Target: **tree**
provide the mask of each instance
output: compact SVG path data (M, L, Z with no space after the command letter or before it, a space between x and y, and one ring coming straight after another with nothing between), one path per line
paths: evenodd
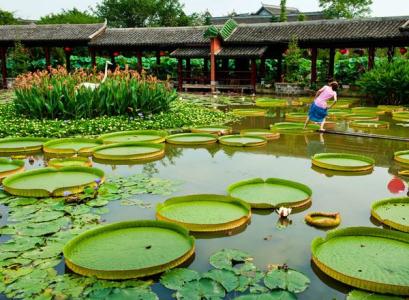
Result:
M305 14L301 13L298 15L298 21L305 21L306 19L306 18Z
M187 26L192 24L195 20L195 16L187 16L183 10L183 5L177 0L102 0L102 2L96 6L95 14L100 18L107 19L110 25L116 27L136 27L159 26Z
M36 23L40 24L85 24L98 23L103 21L103 19L97 17L86 11L81 11L75 8L71 10L63 10L59 13L55 14L50 14L43 17Z
M370 14L371 10L369 9L373 2L373 0L319 0L319 4L327 18L344 18L348 19L366 16Z
M280 14L280 22L286 22L287 20L287 13L286 2L288 1L284 0L281 0L280 3L280 9L281 7Z
M18 24L20 23L17 18L15 18L14 14L11 12L10 12L3 10L0 9L0 25L9 25Z

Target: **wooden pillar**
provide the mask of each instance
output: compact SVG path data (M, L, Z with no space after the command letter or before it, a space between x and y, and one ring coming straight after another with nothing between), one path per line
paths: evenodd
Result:
M210 71L211 89L212 93L216 93L216 71L217 67L216 62L216 57L217 53L219 53L221 49L221 42L219 38L213 38L211 39L210 48L210 62L211 66Z
M45 47L44 49L45 53L46 64L46 68L49 72L51 69L51 60L50 49L49 47Z
M2 88L7 89L7 53L7 49L6 47L2 47L1 49L0 47L0 57L1 63L2 81Z
M317 48L313 48L312 50L311 57L311 85L314 85L317 81L317 64L318 50Z
M179 58L178 61L178 91L182 91L183 89L183 59Z
M277 59L277 75L276 80L277 82L281 82L282 80L281 76L282 78L283 67L282 69L283 60L282 53L280 53L279 57Z
M71 72L71 51L65 51L66 61L66 68L68 72Z
M395 49L395 47L391 46L388 47L388 53L387 51L388 57L388 61L390 62L394 61L393 60Z
M140 73L142 73L143 68L142 53L142 52L138 50L136 54L137 56L137 71Z
M257 68L256 59L254 58L252 59L251 60L251 85L254 92L256 92L257 78Z
M368 70L374 69L373 68L375 64L375 53L376 49L373 47L372 47L368 49Z
M114 52L111 51L110 54L111 64L112 62L111 69L112 71L116 69L116 62Z
M89 48L89 52L91 57L91 64L92 68L95 68L96 66L96 52L95 48Z
M329 58L328 73L328 81L330 81L334 79L334 75L335 59L335 48L330 48Z
M260 74L260 78L263 78L264 79L266 75L266 60L263 56L263 58L261 58L260 63L260 68L259 72Z
M190 58L186 58L186 79L187 83L191 83L192 70L191 67L191 60Z
M161 64L161 51L157 51L156 54L156 64L159 65Z

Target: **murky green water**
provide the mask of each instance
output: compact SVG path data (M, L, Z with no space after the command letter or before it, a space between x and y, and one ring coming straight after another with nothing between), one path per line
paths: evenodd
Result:
M395 195L388 188L388 184L402 167L393 162L393 152L409 149L407 142L329 135L311 134L309 135L282 135L280 139L271 142L265 146L254 148L239 148L217 145L195 148L166 145L166 156L161 160L143 165L127 166L114 166L98 164L93 165L102 169L109 175L129 175L143 172L164 178L183 181L179 191L173 195L182 195L203 193L226 194L226 187L237 181L257 177L275 177L297 181L306 184L313 189L312 207L304 211L291 215L288 224L281 224L277 215L271 211L254 211L251 223L244 231L233 236L197 238L196 257L189 267L203 272L209 269L208 259L211 254L223 248L237 248L248 252L255 257L255 263L263 269L269 264L287 264L291 267L305 273L311 280L311 286L307 291L299 295L299 299L343 299L350 288L329 278L315 269L311 264L310 242L317 236L324 236L326 232L309 226L304 223L305 213L315 211L340 212L342 217L342 227L353 226L376 226L370 220L370 206L372 202L385 198L406 195L407 189ZM373 173L363 176L335 176L320 173L312 169L310 158L313 154L321 152L347 152L370 156L376 160L376 167ZM102 217L108 222L138 219L155 219L155 210L130 206L121 206L117 201L109 204L110 213ZM267 128L277 119L258 117L245 119L236 126L236 130L244 128ZM391 131L375 131L383 134L387 133L399 136L409 136L409 129L393 125ZM155 204L164 201L168 197L158 196L137 196L142 200ZM163 288L155 286L154 290L164 299L171 299L171 295ZM42 164L42 158L37 156L37 160L31 168L39 168ZM282 116L285 111L277 110L277 114ZM64 269L62 264L59 269L62 273Z

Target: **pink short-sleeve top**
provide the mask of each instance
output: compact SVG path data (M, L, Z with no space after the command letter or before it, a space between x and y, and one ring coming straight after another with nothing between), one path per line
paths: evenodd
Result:
M337 93L329 86L325 86L319 91L321 91L320 95L314 100L315 105L317 105L317 106L325 109L328 107L327 102L329 100L337 95Z

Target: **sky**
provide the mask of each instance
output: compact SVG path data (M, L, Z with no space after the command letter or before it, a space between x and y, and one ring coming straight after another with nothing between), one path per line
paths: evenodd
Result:
M18 17L29 19L37 19L46 14L58 12L62 9L70 9L74 7L83 10L94 7L96 3L101 2L98 0L0 0L0 9L3 9L15 12ZM185 11L189 14L193 12L204 12L208 9L213 16L222 16L234 11L238 13L255 12L261 7L261 1L247 0L181 0L185 5ZM373 0L372 11L372 16L388 16L409 15L409 0ZM319 10L318 4L318 0L288 0L288 6L296 7L303 11L312 11ZM279 4L280 0L264 0L263 3L274 4Z

